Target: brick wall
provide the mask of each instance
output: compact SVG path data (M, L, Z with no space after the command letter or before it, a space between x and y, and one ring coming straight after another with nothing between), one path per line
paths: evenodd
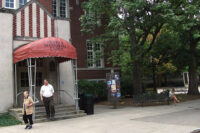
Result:
M48 12L52 14L52 4L53 0L38 0L39 3L43 6L44 6L45 10L46 8Z
M2 6L2 0L0 0L0 9Z
M106 79L106 73L110 73L110 70L79 70L78 73L78 79ZM120 71L118 70L114 72L119 72L120 74Z
M86 40L92 37L93 36L83 35L81 32L81 24L79 20L80 16L84 13L81 7L81 2L85 0L80 0L80 4L78 5L76 4L76 0L70 0L70 7L72 7L71 11L70 9L70 14L71 24L70 22L71 28L71 32L72 44L76 47L77 51L78 60L77 62L78 68L87 68L87 51ZM106 77L106 73L110 72L110 70L79 70L78 73L78 79L105 79ZM108 55L107 54L104 58L104 61L105 67L112 67L112 65L111 64L107 64ZM102 28L95 30L96 35L98 35L100 33L104 32L103 28ZM111 51L106 49L104 52L111 53L109 52Z
M70 7L72 7L72 9L70 11L71 26L71 30L72 44L77 48L78 64L78 68L86 68L87 66L87 52L86 43L85 43L87 38L85 36L81 35L81 26L80 26L81 24L79 20L80 16L84 13L83 12L80 5L76 5L76 0L72 0L68 1L70 2Z
M96 34L92 36L84 35L81 32L81 22L79 20L80 16L84 13L81 7L81 2L84 0L80 0L80 4L78 5L76 4L76 0L70 0L70 7L72 7L72 9L70 11L71 26L71 30L72 44L77 48L78 58L78 68L87 68L87 51L86 40L87 40L92 37L101 33L104 32L104 29L102 28L97 29L95 32ZM105 56L104 61L105 67L111 67L111 65L109 64L107 64L107 56ZM106 52L108 52L108 50L103 51ZM110 51L109 52L110 54Z

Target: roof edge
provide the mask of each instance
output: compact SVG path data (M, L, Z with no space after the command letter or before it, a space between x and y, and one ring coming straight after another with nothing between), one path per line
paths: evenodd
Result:
M13 13L16 14L27 7L28 6L32 4L32 3L36 3L36 5L37 5L42 9L43 9L45 13L48 13L46 14L52 18L52 19L56 19L55 18L49 11L48 12L46 8L44 8L44 6L40 4L37 0L32 0L26 3L26 4L19 8L14 11Z

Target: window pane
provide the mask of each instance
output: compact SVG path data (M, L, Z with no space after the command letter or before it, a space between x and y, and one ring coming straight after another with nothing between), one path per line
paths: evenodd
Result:
M97 60L99 61L96 61L96 67L101 67L101 60Z
M14 4L12 3L10 3L10 7L13 8L14 8Z
M64 0L60 0L60 17L66 17L66 1Z
M21 82L21 87L28 87L29 86L28 77L28 72L21 72L21 80L20 78Z
M95 50L102 50L100 48L100 44L95 44Z
M52 3L53 9L53 16L56 17L57 15L57 4L56 0L53 0L53 5Z
M9 7L9 3L6 3L6 7Z
M92 50L92 44L88 42L87 44L87 48L88 50Z

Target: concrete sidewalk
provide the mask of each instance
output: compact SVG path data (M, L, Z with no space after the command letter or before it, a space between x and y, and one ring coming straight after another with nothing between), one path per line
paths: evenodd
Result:
M80 118L58 121L42 123L35 124L32 129L28 131L24 129L24 125L13 126L0 128L0 133L40 133L38 132L45 133L189 133L194 130L200 127L200 100L188 101L190 102L181 103L176 106L172 105L157 106L151 107L123 107L117 109L113 109L109 106L103 106L99 105L95 106L95 115L92 115Z

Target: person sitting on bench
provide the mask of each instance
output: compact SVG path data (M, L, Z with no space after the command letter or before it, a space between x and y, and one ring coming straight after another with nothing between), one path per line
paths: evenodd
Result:
M177 98L175 94L175 89L173 88L169 93L169 97L174 101L174 105L177 105L175 104L180 102Z

